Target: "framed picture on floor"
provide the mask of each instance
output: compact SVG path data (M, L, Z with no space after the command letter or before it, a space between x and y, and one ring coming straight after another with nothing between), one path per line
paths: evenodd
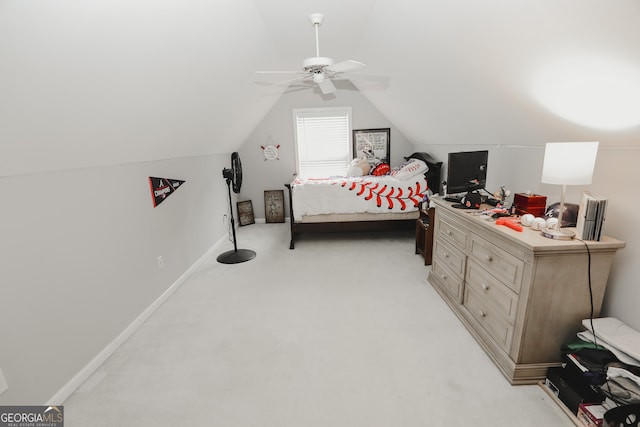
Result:
M265 223L281 223L285 222L284 203L284 190L268 190L264 191L265 213Z
M361 152L370 150L373 151L375 157L386 163L390 164L390 128L381 128L379 129L371 129L353 130L353 157L356 158L363 154Z
M255 222L253 210L252 203L249 199L249 201L245 201L237 202L237 208L239 220L239 225L242 226L256 223Z

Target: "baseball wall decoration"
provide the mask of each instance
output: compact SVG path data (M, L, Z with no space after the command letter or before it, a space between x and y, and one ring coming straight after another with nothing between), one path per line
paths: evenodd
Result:
M279 150L280 146L279 144L277 145L272 145L260 146L263 150L264 159L265 161L270 160L279 160Z

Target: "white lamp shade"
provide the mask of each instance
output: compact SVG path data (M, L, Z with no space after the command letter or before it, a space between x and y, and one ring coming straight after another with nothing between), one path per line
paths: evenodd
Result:
M597 153L599 142L556 142L556 143L546 143L541 182L544 183L562 185L586 185L591 184Z

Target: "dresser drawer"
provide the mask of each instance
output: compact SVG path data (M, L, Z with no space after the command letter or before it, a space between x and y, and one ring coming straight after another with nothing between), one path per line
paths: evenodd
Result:
M506 320L482 294L475 291L472 287L466 286L464 292L464 299L463 304L468 312L475 320L488 334L505 352L510 353L510 349L513 338L514 329L513 325Z
M524 267L523 254L514 250L515 255L497 246L483 238L475 234L471 234L470 239L470 247L469 256L472 258L516 293L520 292Z
M444 239L460 250L466 250L467 244L467 237L469 233L466 228L456 221L445 215L436 215L437 229L437 234L436 238L440 239Z
M452 245L448 242L438 238L434 243L434 252L435 256L453 272L460 277L464 277L466 262L466 256Z
M509 288L503 284L472 260L468 260L467 264L466 279L466 286L471 288L485 303L491 306L495 315L500 317L510 324L514 324L516 316L517 310L518 295Z
M436 284L442 289L449 294L452 299L458 303L462 303L463 291L463 278L456 274L438 257L436 257L432 265L432 270L430 274L437 278Z

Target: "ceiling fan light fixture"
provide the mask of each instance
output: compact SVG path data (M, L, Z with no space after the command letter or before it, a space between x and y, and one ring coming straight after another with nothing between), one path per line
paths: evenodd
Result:
M303 67L304 71L312 73L316 72L323 71L325 67L333 65L334 63L333 59L328 57L311 57L303 60Z

